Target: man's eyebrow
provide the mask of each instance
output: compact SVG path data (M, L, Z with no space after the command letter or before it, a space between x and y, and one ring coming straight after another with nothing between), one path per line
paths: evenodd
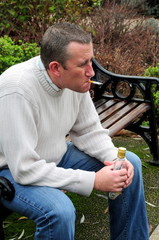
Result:
M90 60L85 60L83 61L78 65L82 66L86 65L89 61Z
M93 56L90 60L88 59L85 60L79 64L79 66L83 66L86 65L89 61L93 62L91 61L95 58Z

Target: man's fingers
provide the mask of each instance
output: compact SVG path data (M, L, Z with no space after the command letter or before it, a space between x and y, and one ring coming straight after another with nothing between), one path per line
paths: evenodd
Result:
M104 165L107 166L114 165L114 162L112 161L104 161Z

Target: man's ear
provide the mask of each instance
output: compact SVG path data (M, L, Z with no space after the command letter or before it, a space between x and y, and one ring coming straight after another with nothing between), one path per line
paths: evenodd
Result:
M51 63L50 61L49 68L49 69L54 76L59 77L60 77L60 73L61 65L60 63L56 61L52 61Z

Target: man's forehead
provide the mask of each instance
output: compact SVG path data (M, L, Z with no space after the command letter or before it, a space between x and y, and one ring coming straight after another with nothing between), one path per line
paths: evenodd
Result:
M87 44L84 44L76 42L72 42L68 45L67 50L68 54L71 54L73 56L77 54L82 54L80 55L85 54L91 54L92 56L93 50L93 44L91 42Z

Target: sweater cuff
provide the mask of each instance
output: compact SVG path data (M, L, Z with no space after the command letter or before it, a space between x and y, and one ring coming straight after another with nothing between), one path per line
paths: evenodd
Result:
M94 186L95 176L95 172L84 171L80 171L79 178L79 182L76 184L79 186L74 187L77 189L77 193L88 197L92 193Z

